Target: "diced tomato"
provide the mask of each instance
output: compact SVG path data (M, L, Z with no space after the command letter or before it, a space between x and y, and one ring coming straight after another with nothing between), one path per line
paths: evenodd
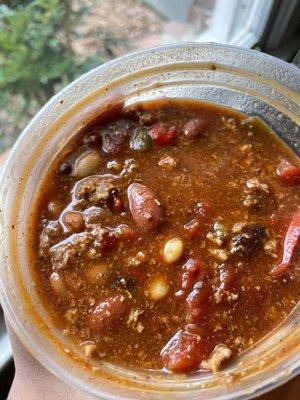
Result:
M204 337L205 334L207 337L207 331L202 327L198 325L194 324L186 324L185 327L185 331L186 331L190 333L197 334Z
M194 285L193 289L190 293L186 299L186 324L198 324L202 318L206 313L208 309L210 297L210 290L203 282L199 281Z
M289 183L300 183L300 168L296 166L284 158L280 163L277 168L277 174L284 182Z
M272 269L271 273L276 277L282 276L288 272L294 255L298 249L300 244L300 208L293 217L285 235L283 247L283 252L280 263Z
M150 128L149 133L152 139L155 143L156 144L160 146L169 146L174 144L177 137L177 130L175 126L170 126L164 123L157 123Z
M230 289L233 284L235 276L235 268L230 265L226 264L221 264L219 267L220 284L219 285L216 289L215 294L215 299L216 301L220 301L222 299L224 292Z
M182 285L182 289L186 290L190 290L193 286L201 268L201 262L198 260L193 259L189 259L184 265L183 268Z
M174 335L162 350L161 355L165 368L170 371L177 373L185 373L196 370L199 368L201 362L206 356L206 351L207 345L200 335L181 330Z
M209 269L199 259L193 258L189 258L182 268L183 272L182 277L182 283L181 290L175 293L175 296L180 299L185 298L189 291L194 288L194 284L198 281L202 281L206 279L209 273Z

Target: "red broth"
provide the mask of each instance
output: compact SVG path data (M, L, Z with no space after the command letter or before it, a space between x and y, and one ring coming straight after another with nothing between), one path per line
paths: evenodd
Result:
M39 190L28 244L32 248L34 277L43 303L50 313L53 323L83 349L85 356L112 362L122 366L149 369L166 369L173 372L186 373L198 370L217 371L267 334L287 316L299 300L300 172L299 160L260 119L217 106L189 100L159 100L125 108L109 120L95 123L86 128L53 164Z

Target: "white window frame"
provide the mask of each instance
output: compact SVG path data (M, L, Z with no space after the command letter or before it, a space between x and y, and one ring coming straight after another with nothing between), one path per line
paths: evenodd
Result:
M254 45L261 39L273 5L275 0L252 0L251 10L244 28L234 37L230 39L230 35L234 26L238 7L244 0L216 0L212 15L212 21L210 27L199 35L194 38L194 41L211 41L232 44L250 48ZM147 3L163 16L183 21L186 19L187 8L192 2L192 0L143 0Z
M237 8L241 1L242 0L216 0L215 6L213 12L211 25L209 29L198 37L197 39L202 41L205 40L212 40L216 42L226 43L250 48L260 40L263 33L275 0L253 0L250 14L243 30L239 32L236 36L230 39L230 33L233 27L236 15Z

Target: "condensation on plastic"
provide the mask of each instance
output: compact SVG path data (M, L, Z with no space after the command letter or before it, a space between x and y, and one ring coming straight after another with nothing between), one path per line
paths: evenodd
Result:
M47 168L56 155L86 121L108 100L123 96L127 104L162 97L193 98L233 107L249 114L262 116L299 156L299 108L300 76L297 68L259 52L215 44L185 44L167 46L143 51L114 60L85 74L54 97L35 117L20 136L2 173L0 187L0 246L1 264L0 269L1 301L9 321L27 349L47 368L60 378L101 399L187 400L206 399L248 399L268 391L299 373L300 367L300 355L299 304L284 322L257 345L246 352L235 362L215 376L209 373L189 376L178 376L160 372L148 372L137 370L127 370L106 363L93 365L53 327L46 311L40 303L29 270L25 239L32 200Z

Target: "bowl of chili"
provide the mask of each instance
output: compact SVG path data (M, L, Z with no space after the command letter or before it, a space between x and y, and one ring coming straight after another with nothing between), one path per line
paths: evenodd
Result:
M56 95L34 118L19 138L1 175L1 302L10 322L25 346L46 367L60 378L99 398L108 399L153 399L168 398L245 399L259 395L288 380L299 372L299 311L297 285L297 247L299 243L299 199L297 189L299 173L299 72L295 67L259 52L215 44L185 44L165 46L128 55L90 71ZM116 249L111 264L122 261L126 268L109 275L95 255L111 249L121 240L133 240L125 257ZM99 287L86 286L75 273L83 264L87 270L86 281L110 276L105 296L95 300L93 296ZM139 268L147 252L158 256L159 274ZM197 323L203 316L202 292L210 293L216 305L208 304L207 324ZM49 306L60 311L69 325L60 324L49 312ZM73 305L65 307L64 286L71 287ZM237 308L234 318L239 333L232 335L229 314L233 308ZM99 182L99 151L94 151L99 147L106 160ZM76 320L80 297L89 305ZM144 308L133 306L135 296L145 296ZM125 180L124 186L116 186L113 177L116 172ZM233 212L247 213L246 222L233 217ZM235 305L236 298L248 293L241 308ZM147 363L151 350L156 354L158 344L161 349L160 358L154 357ZM113 342L112 348L102 342L98 351L97 344L101 337ZM238 182L243 178L241 197L236 204ZM134 342L139 346L126 359L124 355ZM92 260L77 265L83 251ZM37 189L42 183L47 190L36 200ZM123 317L125 322L118 338L114 333ZM135 163L141 167L140 175L131 176ZM216 314L225 311L220 329ZM232 355L238 356L221 370L220 364L231 359ZM118 222L117 228L106 227L113 218ZM272 129L283 142L269 138ZM49 175L49 166L56 164L55 174ZM206 270L203 259L218 275ZM198 183L203 199L193 190ZM76 267L74 273L68 269L70 260ZM296 256L293 278L288 278ZM91 187L104 185L100 194ZM103 218L105 229L96 222L97 218ZM126 151L122 157L111 159L119 152ZM256 175L248 175L250 168L256 168ZM167 181L171 200L165 196ZM38 231L38 240L30 239L33 233ZM239 280L231 291L231 279ZM42 286L43 276L48 276L47 285ZM54 221L57 217L60 225L57 232ZM69 337L80 337L80 345ZM50 304L53 293L59 300ZM206 243L206 250L199 248L201 242ZM147 308L147 298L155 304ZM181 319L182 307L184 303L184 323ZM82 226L87 227L83 241ZM173 299L162 305L168 295ZM201 253L210 253L209 260ZM228 346L235 340L236 348ZM168 228L159 228L163 222ZM264 171L273 168L269 175ZM51 261L51 271L46 270Z

